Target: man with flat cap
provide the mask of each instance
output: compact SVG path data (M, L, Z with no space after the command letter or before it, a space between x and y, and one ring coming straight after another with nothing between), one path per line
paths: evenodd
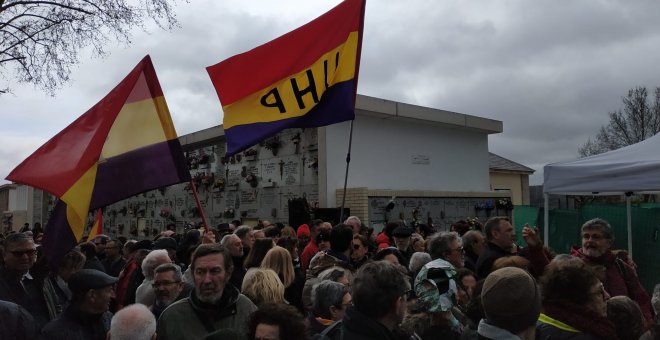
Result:
M411 236L413 232L413 229L405 226L399 226L393 230L392 235L395 246L403 256L405 260L405 263L400 263L407 268L411 257L414 252L411 246Z
M40 339L55 340L59 339L74 340L83 339L88 340L105 339L110 326L112 315L108 310L111 299L115 297L114 286L118 279L95 269L83 269L72 275L68 283L69 287L73 294L71 303L60 317L47 324L41 331Z

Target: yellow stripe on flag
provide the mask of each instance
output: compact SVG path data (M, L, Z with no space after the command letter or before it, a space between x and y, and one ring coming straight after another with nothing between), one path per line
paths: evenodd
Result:
M166 141L168 140L168 134L175 136L174 128L166 108L166 104L163 97L151 98L123 105L113 124L109 132L100 157L101 160L109 158L147 146Z
M312 72L318 98L326 91L325 62L327 66L327 78L328 86L353 79L355 74L358 39L358 32L351 32L346 42L323 55L308 68L283 79L240 100L231 104L222 107L225 115L223 125L224 129L228 129L234 126L262 122L269 122L302 116L311 110L316 105L312 96L308 94L303 96L304 108L300 108L297 98L292 88L291 79L295 79L300 89L309 86L308 69ZM276 107L262 105L262 100L265 96L267 102L271 103L275 100L272 94L274 88L281 97L281 101L287 112L282 112ZM337 65L336 58L336 53L340 53Z
M89 207L97 171L97 164L94 164L91 168L82 175L79 179L61 198L67 205L67 219L76 240L81 239L87 222Z

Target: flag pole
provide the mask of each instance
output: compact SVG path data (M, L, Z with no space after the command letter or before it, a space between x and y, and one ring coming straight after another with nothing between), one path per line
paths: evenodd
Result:
M204 211L202 208L201 203L199 199L197 191L196 186L193 179L191 179L190 182L193 193L197 206L201 218L204 225L205 231L208 232L209 228Z
M344 211L345 201L346 197L347 183L349 168L352 143L353 126L354 120L351 120L350 123L349 142L348 146L348 150L346 158L346 167L344 184L343 191L342 202L340 210L340 215L339 224L343 223L344 217Z

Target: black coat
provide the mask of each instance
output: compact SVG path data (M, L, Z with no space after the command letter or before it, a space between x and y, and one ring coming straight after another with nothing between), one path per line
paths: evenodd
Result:
M47 324L42 330L39 339L46 340L104 340L110 328L110 322L112 317L112 313L106 312L100 315L94 315L85 313L80 310L76 304L71 304L60 317Z
M476 274L479 279L485 279L492 271L492 267L495 261L500 258L513 255L491 242L488 242L485 248L479 257L476 264Z
M0 339L32 340L36 338L37 331L34 326L34 321L31 315L22 307L14 303L4 301L0 301Z
M380 340L396 340L397 338L394 334L383 325L375 320L350 307L345 313L342 322L342 340L371 340L375 339Z
M26 309L34 319L34 326L37 332L49 321L49 315L45 300L42 291L43 281L35 279L24 278L23 280L16 278L21 275L4 268L0 268L0 300L12 302L17 304ZM0 323L3 321L0 318Z

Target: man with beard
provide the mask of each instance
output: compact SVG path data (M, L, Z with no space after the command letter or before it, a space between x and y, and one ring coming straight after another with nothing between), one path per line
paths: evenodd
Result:
M240 290L241 288L244 277L247 271L243 266L244 258L244 252L241 239L237 235L233 234L228 234L223 237L220 244L228 250L231 256L234 268L229 281L230 283Z
M392 235L394 242L395 247L399 250L405 261L402 265L407 268L409 264L410 259L414 251L411 247L411 236L414 230L405 226L400 226L393 230Z
M231 329L240 333L245 336L248 330L248 316L258 308L232 285L227 284L233 270L233 265L230 253L227 249L219 244L202 244L192 254L191 268L194 278L194 289L189 297L176 302L169 307L162 313L158 323L157 331L159 339L202 339L209 333L225 329Z
M575 247L571 250L571 255L580 259L589 266L594 267L597 273L602 273L599 278L609 296L617 296L622 295L627 296L638 303L649 326L652 320L650 298L641 284L634 268L619 258L611 251L614 241L614 231L608 222L599 218L595 218L584 223L581 229L582 243L581 248ZM549 262L543 251L542 243L539 237L537 228L532 229L527 225L522 229L523 236L529 247L529 256L535 272L542 273L545 265Z
M156 299L154 303L151 307L151 310L157 320L161 313L171 304L181 299L188 297L192 288L183 282L182 281L182 273L180 268L178 265L170 263L166 263L158 266L155 270L154 280L152 286L155 293Z

